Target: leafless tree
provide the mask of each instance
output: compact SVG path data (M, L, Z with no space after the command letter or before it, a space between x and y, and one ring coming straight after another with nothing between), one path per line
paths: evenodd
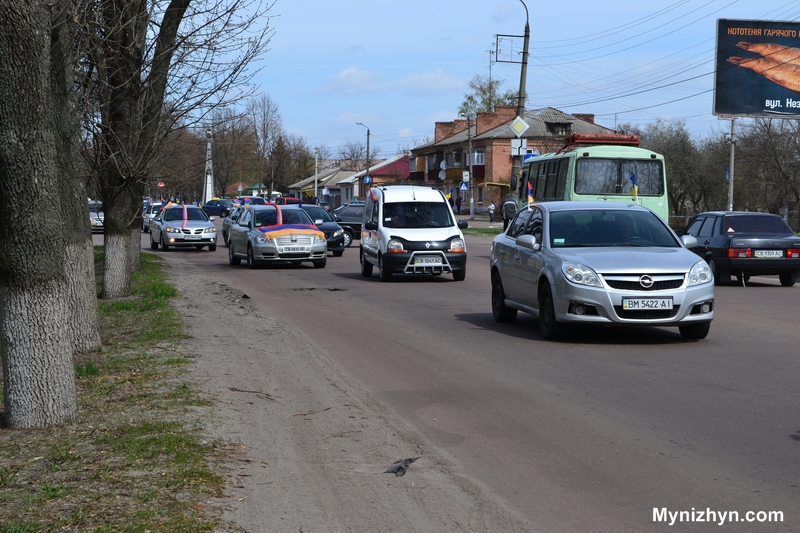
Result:
M271 98L268 94L264 94L257 98L250 101L250 105L254 119L255 134L257 139L258 169L259 183L268 183L270 195L275 189L276 165L282 165L283 159L272 157L279 141L284 135L282 121L277 104Z
M87 137L93 140L93 154L102 192L105 211L105 259L103 283L104 298L129 295L131 277L130 250L138 237L141 200L150 174L157 146L177 125L188 126L201 122L208 110L249 96L247 84L255 72L248 66L265 52L272 31L265 16L272 6L255 0L186 0L122 2L118 0L99 0L85 4L87 8L80 19L83 24L82 90Z
M78 125L73 91L73 19L68 0L19 2L0 0L0 40L0 132L0 246L0 352L2 356L6 425L17 428L49 426L71 420L78 414L72 355L75 351L95 348L99 342L92 253L85 185L79 167Z

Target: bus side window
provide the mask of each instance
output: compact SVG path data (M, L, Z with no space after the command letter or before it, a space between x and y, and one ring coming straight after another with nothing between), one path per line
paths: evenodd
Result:
M555 192L559 166L560 159L556 159L550 161L548 165L547 182L545 194L547 199L551 200L557 198Z
M547 162L540 162L538 168L536 185L535 189L536 193L534 197L538 200L542 200L545 199L545 188L546 178Z
M570 158L561 159L561 163L559 168L558 173L557 181L554 194L556 199L563 200L568 199L565 194L568 170L570 166L571 160Z
M535 193L537 185L537 176L539 164L537 161L537 163L533 163L529 166L527 178L529 183L531 184L531 190L535 200L536 198ZM526 183L526 188L522 192L522 196L526 198L528 193L528 192Z

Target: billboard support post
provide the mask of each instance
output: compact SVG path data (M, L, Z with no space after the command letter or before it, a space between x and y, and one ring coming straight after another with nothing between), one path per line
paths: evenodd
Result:
M735 135L735 117L732 117L731 124L731 132L730 136L731 140L729 169L730 168L729 174L728 193L728 204L727 211L733 211L733 199L734 177L734 156L736 140Z

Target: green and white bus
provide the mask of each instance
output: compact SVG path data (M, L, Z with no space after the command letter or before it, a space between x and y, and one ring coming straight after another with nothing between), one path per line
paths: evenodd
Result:
M584 200L622 202L643 205L658 214L666 223L669 219L666 173L663 155L639 147L638 136L623 134L574 134L567 138L565 146L558 151L537 156L529 156L524 160L522 179L514 193L519 208L531 201Z

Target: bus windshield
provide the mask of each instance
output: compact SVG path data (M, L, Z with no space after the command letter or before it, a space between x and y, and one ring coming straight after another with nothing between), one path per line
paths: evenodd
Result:
M638 196L663 196L665 191L665 184L662 161L658 160L581 158L577 162L575 178L575 194L605 195L630 195L635 182L631 179L634 175L638 185Z

